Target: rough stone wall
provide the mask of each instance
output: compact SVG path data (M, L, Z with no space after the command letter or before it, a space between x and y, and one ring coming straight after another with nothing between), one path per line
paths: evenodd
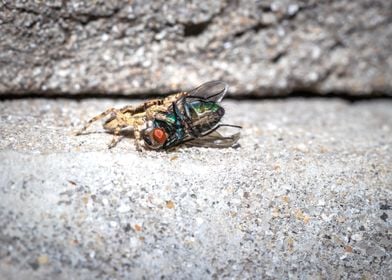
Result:
M63 0L41 1L4 0L0 2L0 94L127 94L167 93L180 88L189 88L212 79L221 79L229 83L233 94L277 95L303 90L321 94L335 92L355 95L383 93L391 95L392 83L392 1L379 0L283 1L233 1L137 0L133 1L113 0Z

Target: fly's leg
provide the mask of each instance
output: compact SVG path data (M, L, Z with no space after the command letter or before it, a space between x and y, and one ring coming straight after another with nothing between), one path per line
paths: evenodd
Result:
M87 122L82 129L76 132L76 135L80 135L85 131L88 129L88 128L92 123L97 121L103 118L112 113L116 113L119 111L115 108L110 108L108 109L102 113L94 117Z

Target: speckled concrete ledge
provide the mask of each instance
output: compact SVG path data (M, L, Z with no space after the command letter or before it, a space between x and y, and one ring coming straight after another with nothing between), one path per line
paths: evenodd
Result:
M392 273L391 251L392 181L392 102L387 100L349 104L339 100L309 100L293 99L282 101L226 103L227 113L225 122L244 126L238 149L181 148L173 152L136 152L132 139L126 139L111 151L105 147L112 137L102 132L76 137L71 134L83 121L112 105L121 106L127 101L93 100L77 101L36 99L0 102L0 274L2 279L199 279L297 278L308 279L387 279Z

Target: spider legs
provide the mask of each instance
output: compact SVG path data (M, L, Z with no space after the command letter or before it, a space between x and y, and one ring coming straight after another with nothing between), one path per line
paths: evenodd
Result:
M84 133L82 132L85 132L91 124L103 118L112 113L116 113L119 111L115 108L110 108L108 109L102 113L96 116L91 119L85 124L83 128L76 132L76 135L80 135Z

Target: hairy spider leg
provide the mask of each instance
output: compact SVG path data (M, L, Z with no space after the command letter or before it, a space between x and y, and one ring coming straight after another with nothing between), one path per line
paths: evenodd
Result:
M77 133L76 131L76 135L80 135L89 128L90 125L95 122L103 118L112 113L114 113L118 112L118 109L114 108L110 108L108 109L102 113L96 116L91 119L84 125L82 129L80 129Z
M116 146L124 137L123 135L120 135L120 130L121 130L120 128L116 128L113 132L114 135L109 145L108 146L109 150L110 149Z
M100 114L94 117L87 122L82 129L77 132L76 131L76 135L80 135L89 128L91 124L99 120L104 118L108 115L114 113L120 113L118 112L125 113L129 113L132 115L144 111L144 105L135 106L131 105L127 105L120 109L112 108L107 109L107 110Z

